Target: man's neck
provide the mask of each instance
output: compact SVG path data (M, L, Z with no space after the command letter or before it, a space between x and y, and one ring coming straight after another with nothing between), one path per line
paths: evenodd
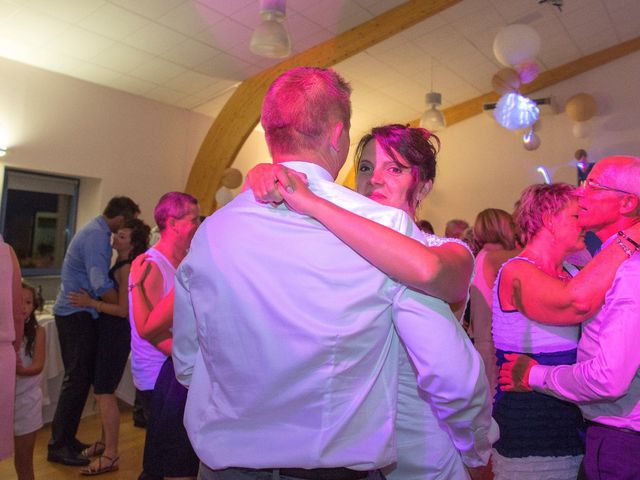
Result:
M611 224L607 225L600 229L594 232L599 239L603 242L607 240L616 233L637 223L640 221L640 217L620 217L617 221Z
M187 254L187 248L182 247L176 239L165 238L161 238L154 246L154 248L162 253L170 262L173 266L177 268L177 267Z
M298 154L289 154L273 155L273 163L277 164L285 162L291 162L295 161L309 163L317 165L329 172L334 180L337 178L338 172L334 171L334 167L322 155L306 152L302 152Z

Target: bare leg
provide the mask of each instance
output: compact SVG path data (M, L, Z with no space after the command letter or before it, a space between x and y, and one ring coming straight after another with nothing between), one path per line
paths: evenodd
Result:
M18 480L34 480L33 455L37 431L36 431L23 435L15 436L14 439L15 444L14 463L15 469L17 474Z
M118 455L118 444L120 415L115 394L100 394L95 396L99 406L102 424L103 434L103 439L105 446L105 450L103 454L108 457L115 459Z

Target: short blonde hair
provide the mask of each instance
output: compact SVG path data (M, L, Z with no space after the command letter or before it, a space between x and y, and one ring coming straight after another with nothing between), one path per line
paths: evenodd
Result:
M473 233L476 244L479 250L487 243L494 243L501 244L507 250L511 250L516 247L514 222L511 214L501 209L490 208L482 211L477 215L473 228Z
M516 209L514 213L515 220L519 228L522 244L526 245L542 228L545 215L555 215L568 205L571 200L575 198L576 192L576 188L566 183L555 183L551 184L535 184L528 187L523 191L516 205Z

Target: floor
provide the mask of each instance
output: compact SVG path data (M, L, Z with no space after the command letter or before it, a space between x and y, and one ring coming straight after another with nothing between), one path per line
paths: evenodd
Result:
M107 480L136 480L141 470L142 456L144 442L145 430L133 426L131 409L127 406L121 405L120 442L120 459L118 471L100 475L99 478ZM50 435L50 427L47 425L38 432L34 456L34 464L35 476L37 480L61 480L90 478L80 475L80 467L70 467L46 461L47 445ZM87 443L99 438L101 430L99 417L95 415L84 418L81 422L78 437L82 441ZM0 480L15 480L16 476L11 458L0 462ZM482 480L491 480L493 476L489 470Z
M145 430L133 426L131 411L130 407L122 407L121 412L120 441L120 455L119 470L98 476L107 480L136 480L141 470ZM46 461L47 445L50 435L50 428L48 424L38 432L34 456L34 468L36 480L60 480L90 478L79 474L80 467L70 467ZM81 441L88 443L99 438L101 430L99 417L96 415L83 418L80 427L78 437ZM0 480L13 480L17 479L13 466L13 459L8 459L0 462Z

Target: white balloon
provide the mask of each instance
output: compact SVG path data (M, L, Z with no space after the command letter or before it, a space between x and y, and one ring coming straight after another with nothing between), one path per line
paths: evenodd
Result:
M216 193L215 197L218 209L231 201L234 197L233 192L226 187L222 186Z
M589 122L575 122L572 129L573 134L575 138L584 138L588 137L591 133L591 126Z
M528 132L523 136L523 145L525 149L529 151L535 150L541 145L541 140L539 136L532 130Z
M541 42L539 34L531 26L522 24L513 24L505 27L499 31L494 40L493 45L493 52L498 61L505 66L514 67L523 63L534 59L537 55L540 49Z

